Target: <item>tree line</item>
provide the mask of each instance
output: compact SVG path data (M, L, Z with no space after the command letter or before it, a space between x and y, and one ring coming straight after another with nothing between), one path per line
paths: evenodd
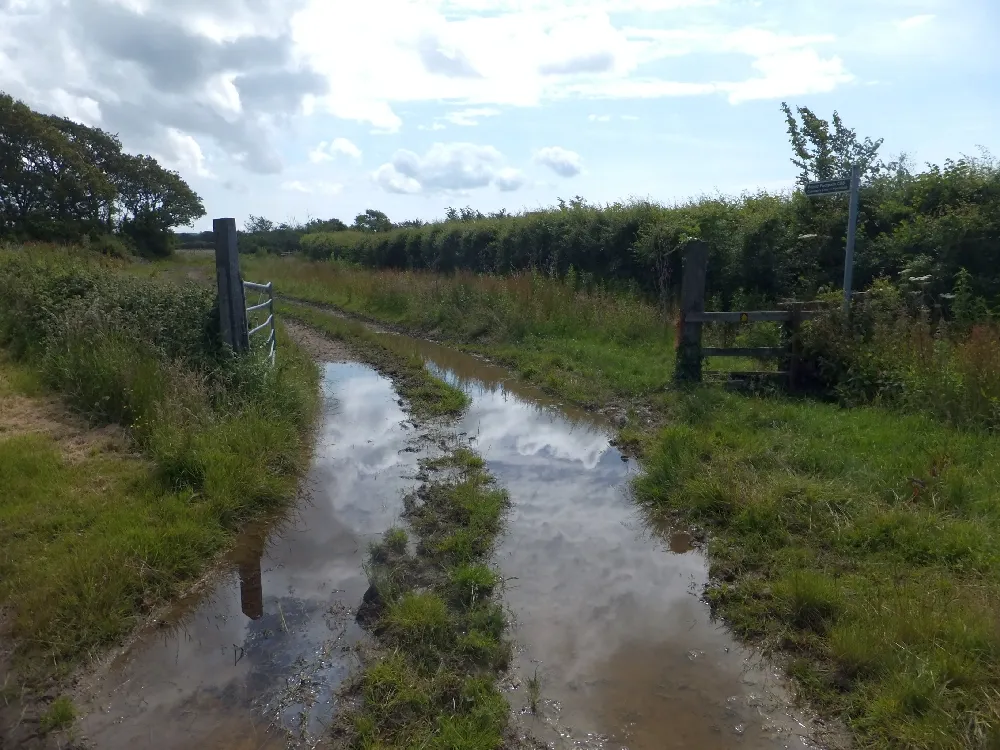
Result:
M152 156L127 154L116 135L60 117L40 113L0 91L0 239L12 241L40 241L96 244L108 253L134 251L158 257L169 253L174 239L172 227L186 225L205 214L201 199L177 173L161 166Z
M576 196L546 210L486 215L472 209L450 209L444 221L409 227L385 226L376 231L356 224L355 231L305 232L300 239L302 250L315 259L335 258L374 267L501 273L530 269L582 283L626 287L669 304L678 298L683 247L694 236L706 240L710 248L709 289L715 309L754 307L790 298L807 299L841 286L848 210L847 195L808 197L799 189L779 195L762 191L737 197L707 197L668 207L645 201L595 206ZM960 276L963 295L971 295L975 309L1000 314L1000 165L987 152L917 169L906 155L886 162L879 156L883 140L861 139L835 112L830 122L804 107L794 109L782 104L799 182L849 176L852 163L861 166L862 180L854 278L859 290L879 279L889 280L906 294L950 305Z

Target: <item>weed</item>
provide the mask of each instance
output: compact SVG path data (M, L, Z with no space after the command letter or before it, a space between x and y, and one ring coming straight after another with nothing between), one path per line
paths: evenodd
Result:
M530 709L533 714L537 714L541 695L541 680L538 673L538 669L536 665L533 675L526 679Z
M383 539L386 547L392 552L398 555L405 553L408 541L408 536L405 530L398 527L393 527L385 532Z
M458 600L468 605L473 604L477 599L490 598L499 580L499 576L485 565L480 564L476 565L464 565L454 568L450 572L450 581L454 597Z
M77 714L76 708L68 697L64 696L60 696L52 702L41 719L40 724L41 732L46 733L64 729L70 726L76 718Z

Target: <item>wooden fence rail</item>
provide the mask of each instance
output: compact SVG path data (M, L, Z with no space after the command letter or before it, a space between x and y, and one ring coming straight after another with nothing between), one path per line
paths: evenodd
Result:
M708 248L705 242L698 240L689 243L684 253L675 379L678 383L701 382L703 361L707 357L742 357L780 360L780 370L776 372L734 373L729 375L763 378L777 378L792 390L798 386L801 355L800 322L818 316L827 306L824 302L792 302L781 305L786 309L776 310L727 311L705 311L705 288L708 260ZM758 322L778 322L783 324L783 334L786 344L778 347L706 347L702 346L703 326L708 323L753 323Z

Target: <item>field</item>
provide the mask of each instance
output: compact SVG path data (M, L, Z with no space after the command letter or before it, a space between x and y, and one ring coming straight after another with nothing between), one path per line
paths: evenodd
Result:
M995 435L997 331L988 324L941 330L896 308L879 313L890 295L875 293L862 310L870 323L834 340L832 320L814 328L811 355L832 371L825 400L795 399L781 396L743 397L708 386L688 393L671 388L672 342L670 316L636 296L576 288L571 282L522 273L511 278L363 270L345 265L253 258L244 263L249 273L273 280L280 294L339 306L348 312L446 341L497 360L562 397L598 409L617 404L622 415L620 440L640 450L645 473L635 484L636 500L655 516L709 529L713 581L708 593L716 611L743 637L782 654L804 697L826 713L842 716L862 747L991 748L1000 743L1000 558L1000 439ZM738 331L736 335L768 337L766 332Z

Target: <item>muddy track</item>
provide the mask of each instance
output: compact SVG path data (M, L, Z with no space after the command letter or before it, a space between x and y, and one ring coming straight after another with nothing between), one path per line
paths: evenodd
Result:
M330 314L345 319L363 323L373 331L394 334L435 347L457 351L466 356L503 371L503 380L513 383L518 382L507 369L510 363L492 358L458 341L445 337L438 337L433 333L417 332L403 326L378 320L369 316L345 310L333 304L315 302L292 296L278 294L277 299ZM632 426L647 430L655 430L662 422L664 416L633 400L619 397L612 397L603 403L573 402L568 404L592 414L592 419L608 424L608 429L614 432L629 425L629 411L635 412L635 422ZM543 401L562 403L563 399L542 384L533 384L539 393L544 394ZM631 457L635 456L640 446L624 442L616 443L617 447Z
M464 390L472 400L469 409L450 429L454 437L471 441L511 500L510 519L496 555L516 644L512 668L502 683L514 713L510 735L528 746L540 741L553 748L782 748L840 744L824 725L797 711L777 670L743 647L715 621L700 595L708 579L706 557L681 530L650 528L630 500L627 483L638 467L611 444L609 422L517 381L496 365L431 342L410 340L431 371ZM247 533L230 560L231 570L215 590L187 611L181 610L119 661L99 690L84 729L102 747L206 748L320 746L330 739L324 728L338 709L338 689L358 665L354 652L365 639L353 616L369 584L360 567L369 545L403 517L403 496L421 482L419 461L446 447L438 428L415 427L388 378L370 366L348 361L340 349L293 322L287 330L318 355L341 360L324 365L327 405L309 478L310 498L285 523Z

